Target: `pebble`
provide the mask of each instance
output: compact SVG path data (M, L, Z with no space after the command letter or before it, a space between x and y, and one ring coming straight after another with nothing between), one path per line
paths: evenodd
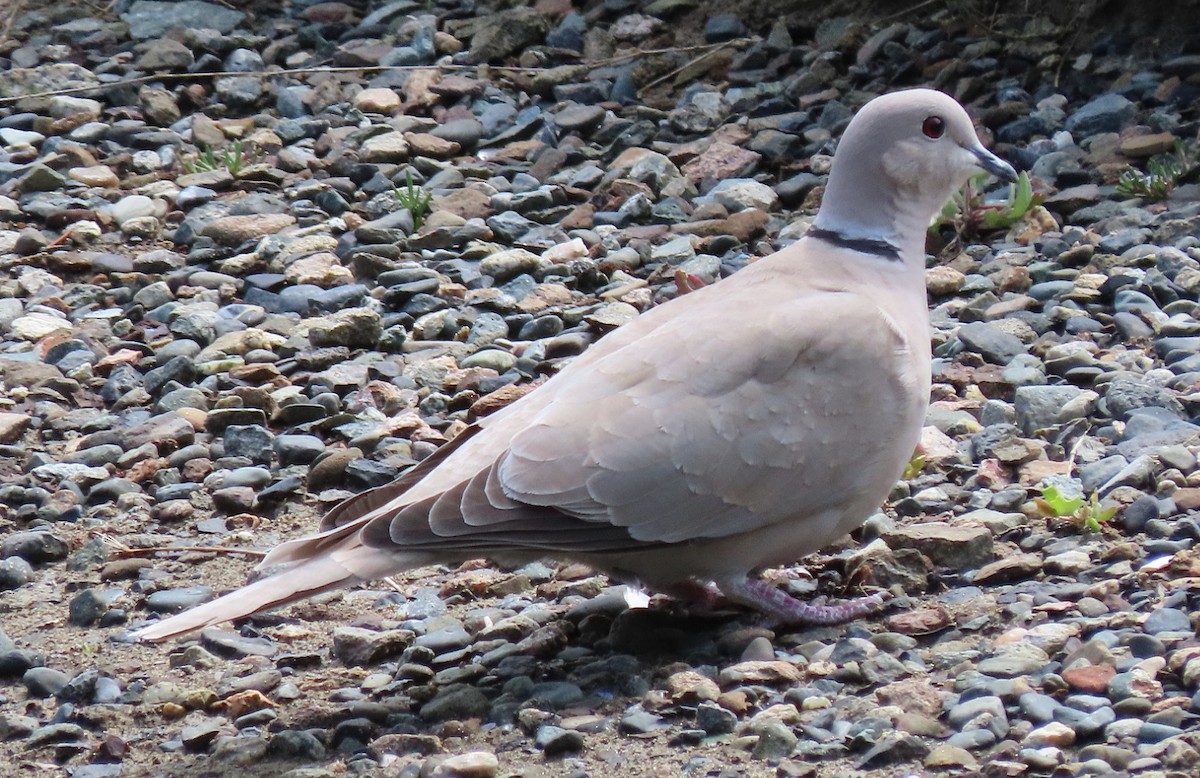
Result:
M1126 198L1111 185L1123 171L1185 142L1197 62L1148 47L1135 68L1109 43L1080 38L1055 83L1011 80L1005 61L1055 63L1064 30L1052 19L1015 30L1004 47L927 19L826 18L812 29L734 9L612 1L576 11L554 2L498 10L470 5L300 3L263 13L207 0L135 0L68 16L26 4L12 22L0 95L88 87L97 91L0 105L0 257L12 270L0 287L0 371L8 391L0 419L6 535L0 543L0 585L14 613L33 608L45 636L15 624L0 640L0 673L27 691L0 697L1 761L57 760L85 778L114 774L122 741L168 761L181 749L219 772L296 758L292 778L397 770L424 775L503 774L513 753L627 771L643 745L674 772L724 769L689 746L761 761L773 775L803 775L838 761L868 774L953 770L1080 774L1186 769L1200 674L1189 589L1199 507L1195 375L1200 373L1195 187L1184 182L1162 203ZM95 534L129 545L268 547L313 525L320 510L395 475L595 342L680 290L675 271L708 285L804 233L822 190L836 136L870 90L932 83L964 96L1002 154L1036 176L1046 214L965 239L928 265L935 399L922 440L925 462L869 527L868 543L841 563L811 560L812 577L784 583L807 597L877 584L908 593L887 615L845 627L748 632L744 610L718 623L630 605L628 594L599 577L536 565L506 576L467 564L399 581L405 593L355 591L251 620L241 632L215 630L158 665L74 653L79 640L118 638L128 620L188 607L239 581L206 572L240 558L191 552L119 559ZM1118 510L1101 533L1040 515L1034 501L1050 483ZM652 58L620 59L627 47L687 45L687 36L728 45L667 74ZM327 58L335 64L425 66L336 79L296 71ZM111 85L119 77L239 71L198 84ZM435 63L544 67L534 76L436 69ZM250 690L271 699L226 717L209 705ZM432 198L426 213L397 202L408 172ZM116 711L127 705L163 715L155 729ZM247 155L237 171L219 159L236 138ZM95 728L67 706L106 710ZM188 171L208 148L218 169Z

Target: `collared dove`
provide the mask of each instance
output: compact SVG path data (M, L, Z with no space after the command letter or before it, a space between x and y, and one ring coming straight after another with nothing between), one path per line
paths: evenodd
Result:
M884 500L914 451L927 406L931 381L924 242L929 221L958 187L979 169L1015 181L1014 169L981 146L965 109L941 92L917 88L872 99L851 121L839 145L820 211L805 238L719 282L660 305L602 339L541 387L474 425L394 482L347 499L325 517L317 534L280 544L259 567L281 570L194 609L151 624L133 634L141 640L160 640L341 587L430 564L484 557L509 565L549 556L575 560L664 592L715 585L725 597L791 623L835 623L862 616L881 605L879 594L834 606L804 603L754 576L764 567L791 563L856 528Z

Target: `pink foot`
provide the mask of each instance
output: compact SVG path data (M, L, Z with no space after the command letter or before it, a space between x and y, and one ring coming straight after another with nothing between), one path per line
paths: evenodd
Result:
M890 596L885 592L859 598L835 605L827 605L803 602L792 597L780 589L756 578L748 578L720 582L720 588L728 599L756 609L787 624L829 626L856 620L879 610Z

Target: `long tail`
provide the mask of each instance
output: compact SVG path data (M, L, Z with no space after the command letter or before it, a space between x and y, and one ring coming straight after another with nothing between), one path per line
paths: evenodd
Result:
M133 637L138 640L157 642L211 625L240 618L271 608L277 607L345 586L376 579L420 564L423 560L406 563L405 559L360 545L355 538L348 538L344 546L307 559L281 572L274 574L189 610L154 623L134 632Z

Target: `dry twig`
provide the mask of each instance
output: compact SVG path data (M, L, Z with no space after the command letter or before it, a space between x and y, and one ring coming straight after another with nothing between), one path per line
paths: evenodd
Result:
M21 100L104 91L110 89L153 82L174 81L195 81L207 78L243 76L263 76L267 77L324 73L332 74L424 70L452 72L489 70L533 74L550 71L555 68L479 65L385 65L343 67L325 65L260 72L250 71L222 71L199 73L165 73L135 77L106 83L60 89L27 94L0 97L0 105L10 104ZM641 57L700 51L714 52L726 47L754 42L756 38L744 38L720 43L653 49L637 50L582 64L590 69L605 67Z
M112 549L117 558L126 558L151 555L168 552L195 552L221 554L239 554L259 558L265 557L267 552L261 550L220 546L197 546L193 545L173 546L158 546L139 548L129 546L113 536L105 534L99 534L101 541Z

